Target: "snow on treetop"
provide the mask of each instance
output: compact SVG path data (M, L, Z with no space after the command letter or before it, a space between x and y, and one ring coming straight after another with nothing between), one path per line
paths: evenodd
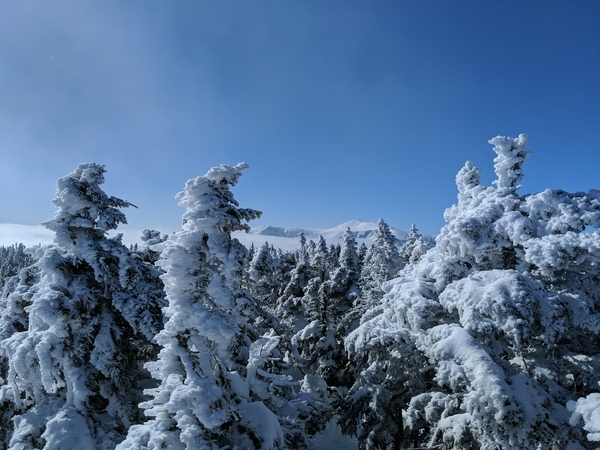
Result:
M219 183L223 184L224 182L233 186L236 184L239 178L242 174L241 171L249 168L248 164L244 162L240 162L234 167L228 165L222 164L220 166L211 168L204 177L215 181Z
M58 208L53 219L42 224L47 228L56 233L55 243L68 247L75 244L79 238L85 239L89 229L102 234L117 229L119 223L127 224L127 220L120 208L135 206L129 202L115 197L109 196L99 186L104 183L105 166L95 163L82 163L68 175L59 179L57 183L56 197L52 201ZM77 233L82 234L78 239Z
M211 196L208 194L214 191L219 191L224 200L237 206L237 202L229 191L228 185L234 186L238 181L242 170L249 168L249 165L245 163L239 163L234 167L223 164L217 167L211 168L206 174L187 181L184 190L178 193L175 198L179 201L179 205L189 209L205 208L210 205Z
M229 187L236 184L241 175L241 171L250 167L245 163L240 163L235 166L223 165L211 168L205 175L187 181L184 190L178 193L175 198L179 201L179 205L186 208L183 218L184 228L189 228L197 230L219 230L227 234L237 230L249 231L249 226L243 222L260 217L262 212L256 210L238 208L239 205Z
M528 137L524 134L520 134L518 138L514 138L498 136L488 141L489 143L494 145L494 151L499 155L494 159L495 165L495 172L498 178L494 183L499 189L513 191L519 188L517 184L523 177L523 172L521 167L525 159L531 155L531 152L526 152L524 149L528 142Z

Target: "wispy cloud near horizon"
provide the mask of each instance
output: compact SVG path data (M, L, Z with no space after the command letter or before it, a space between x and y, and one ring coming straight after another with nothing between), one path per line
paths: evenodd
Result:
M0 245L7 246L19 243L21 243L28 247L40 244L44 245L52 243L54 235L54 233L41 225L28 225L4 223L0 223Z
M47 229L42 225L29 225L5 223L0 223L0 245L4 246L8 246L19 243L23 243L27 247L38 245L47 245L52 243L54 238L54 232ZM142 230L136 229L125 229L114 232L109 235L119 234L123 234L123 242L128 245L140 243L140 237L142 234Z

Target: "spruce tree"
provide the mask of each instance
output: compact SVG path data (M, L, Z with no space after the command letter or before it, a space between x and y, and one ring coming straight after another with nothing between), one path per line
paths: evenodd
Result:
M5 382L1 389L2 400L12 402L14 413L12 435L6 439L8 448L80 449L85 448L112 449L124 436L130 425L141 420L137 404L142 397L138 383L149 376L141 366L154 355L151 340L162 326L163 291L157 272L131 254L121 242L120 237L108 238L106 233L127 221L120 209L132 205L127 201L107 196L99 186L104 183L105 167L94 163L80 164L72 173L58 180L57 194L53 202L58 208L54 219L43 224L55 233L54 244L39 250L41 257L32 267L22 271L20 285L2 301L5 305L0 318L0 349L7 362Z
M402 246L400 250L400 255L406 264L414 264L430 249L430 245L426 242L416 228L415 223L411 227L407 241Z
M478 169L469 161L457 175L458 203L445 212L446 224L437 237L435 246L388 284L381 311L351 334L346 341L352 355L370 354L384 342L405 342L403 354L412 356L417 364L410 364L401 370L396 386L412 374L409 396L400 397L403 433L398 444L409 447L540 449L593 448L586 442L579 418L588 420L589 402L569 403L575 415L570 425L566 403L597 390L597 372L600 298L598 266L600 259L600 233L582 233L588 226L596 230L600 224L600 201L596 191L570 194L560 190L547 190L537 194L518 195L524 162L530 154L525 150L527 136L515 138L497 137L490 141L494 145L496 180L491 187L480 185ZM371 368L364 365L359 380L365 378ZM375 443L371 448L384 448L387 443ZM364 449L371 445L367 439L360 442ZM358 383L351 391L360 392Z
M280 293L281 281L279 277L278 268L281 263L277 257L275 250L266 241L255 251L254 256L250 263L248 271L249 282L249 289L254 298L259 299L272 312L275 308L276 300Z
M21 269L29 266L34 263L34 259L32 252L28 252L24 244L20 243L9 246L0 246L0 293L1 293L5 285L10 278L17 275Z
M253 342L260 338L253 323L257 316L255 306L240 284L247 251L230 233L239 230L249 230L246 222L261 216L258 210L240 208L230 189L248 166L241 163L233 167L225 165L213 168L204 175L188 181L184 190L177 195L180 205L186 208L182 230L168 238L158 264L165 270L164 279L169 304L165 311L167 323L156 339L161 348L157 361L147 364L147 368L160 383L159 387L146 391L152 397L142 405L149 419L145 424L131 427L127 439L117 448L126 449L159 448L182 449L213 449L225 447L275 449L285 447L283 433L277 417L262 401L251 398L253 384L246 377L248 367L255 368L248 359L254 352Z
M363 320L366 318L365 313L370 310L379 307L384 294L383 287L383 283L397 276L405 264L398 250L398 241L390 229L388 224L381 218L377 224L377 228L374 233L373 238L373 242L366 254L363 262L359 284L361 295L360 299L356 302L353 313L354 319Z
M295 265L291 270L289 274L288 281L284 288L283 292L277 300L277 305L275 313L279 319L290 331L292 335L301 329L307 324L302 300L307 286L311 276L311 268L309 263L308 248L304 234L300 232L298 249L295 253Z
M299 351L299 362L305 372L323 377L329 387L339 388L347 383L346 365L347 361L343 347L343 340L351 324L351 310L358 297L358 257L356 247L356 242L349 228L343 236L339 257L335 249L338 265L334 267L322 266L315 271L316 276L309 281L304 291L303 302L307 325L293 337L292 342ZM321 238L318 248L326 249L325 240ZM316 262L325 260L323 258L315 258Z

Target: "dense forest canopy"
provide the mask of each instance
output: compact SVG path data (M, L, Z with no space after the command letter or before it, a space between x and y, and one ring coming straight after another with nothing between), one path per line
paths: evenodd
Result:
M240 207L232 191L248 164L221 165L188 182L176 198L184 209L182 229L170 236L146 229L141 244L128 247L107 233L127 221L123 209L134 205L103 192L105 167L94 163L82 164L58 182L55 217L44 225L55 233L54 244L27 249L18 244L0 249L0 443L6 449L289 449L316 448L323 431L333 426L359 449L593 449L600 436L600 191L569 193L559 189L520 195L528 136L492 138L496 179L491 187L480 184L480 169L468 161L457 175L458 201L444 212L445 224L432 247L414 225L405 241L399 242L383 219L378 222L370 248L357 244L356 233L348 228L339 244L308 240L301 233L296 251L283 251L267 243L248 249L231 235L262 214L254 209Z

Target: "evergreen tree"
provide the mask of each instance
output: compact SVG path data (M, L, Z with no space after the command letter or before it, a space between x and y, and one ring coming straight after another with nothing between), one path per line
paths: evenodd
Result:
M299 237L299 245L295 259L296 263L294 268L290 271L289 278L281 296L277 300L276 316L284 323L291 332L292 335L301 329L307 324L304 310L302 300L311 275L311 271L309 263L308 248L304 234L300 232Z
M346 384L347 375L345 371L347 360L343 346L343 340L348 330L350 313L354 303L358 297L357 291L358 273L358 257L356 247L356 242L349 228L343 236L338 258L339 266L330 268L326 267L316 271L325 277L316 276L310 280L304 291L303 303L307 325L293 337L292 342L297 348L299 352L299 363L303 368L304 372L323 377L329 386L338 388ZM324 238L322 244L317 247L325 250Z
M522 166L529 153L525 151L527 137L522 135L515 139L500 137L491 140L495 153L496 187L481 186L478 169L468 162L457 176L458 203L445 212L447 224L441 231L434 247L389 284L379 314L363 324L346 339L351 355L360 355L388 341L397 343L400 335L407 346L401 353L414 356L418 364L405 367L398 379L400 385L408 374L414 374L409 398L401 398L403 435L397 445L412 447L542 449L589 448L580 424L568 422L567 401L597 390L600 294L597 265L600 260L600 233L581 233L587 227L597 228L600 224L600 201L596 191L572 194L550 190L538 194L518 196L518 184L523 175ZM584 401L570 406L576 413L572 422L590 417ZM370 448L384 448L393 442L389 439ZM362 448L369 448L368 439L360 442ZM363 366L360 379L370 368Z
M312 245L309 245L310 253L310 265L312 274L311 278L318 278L322 281L326 280L330 267L330 257L328 247L326 241L323 236L319 236L318 244L311 241Z
M328 402L327 386L323 380L319 377L308 374L299 377L290 356L289 345L281 336L270 330L252 344L247 369L247 378L252 398L263 403L277 415L282 430L284 435L286 448L303 449L312 448L311 439L316 433L322 430L330 415L330 408Z
M339 260L341 249L341 245L339 244L336 245L332 244L329 246L327 263L326 265L329 271L329 272L333 272L339 265Z
M223 165L211 169L203 176L188 181L183 192L176 195L180 205L186 207L182 229L167 241L159 263L165 270L164 278L169 305L165 310L168 322L156 338L161 348L157 361L146 366L161 385L149 391L151 399L142 405L150 419L144 424L130 428L128 437L118 448L125 449L158 448L183 449L214 449L226 447L274 449L285 447L283 433L276 415L268 409L262 401L252 401L251 390L254 384L245 378L247 368L257 367L249 363L248 355L253 354L252 342L260 338L252 324L256 311L249 295L239 286L247 250L230 234L237 230L249 230L246 222L260 216L260 211L240 208L230 189L248 166L241 163L234 167Z
M354 237L354 235L350 228L347 228L342 237L339 254L339 267L345 270L348 274L350 283L355 285L359 282L360 268L360 257L357 248L357 243Z
M430 249L430 245L423 239L422 235L418 233L417 227L413 224L407 240L402 246L400 250L400 257L404 260L406 264L414 264Z
M0 390L3 402L12 402L14 430L6 438L8 448L78 449L83 448L112 449L122 439L130 425L140 420L138 383L148 376L141 366L154 355L151 340L162 325L161 309L164 295L157 272L137 258L121 243L120 236L107 238L106 233L127 220L119 208L131 206L130 202L106 195L99 186L104 182L105 167L94 163L80 164L75 171L58 181L57 195L53 202L58 208L54 219L43 224L55 233L54 245L39 249L41 257L33 266L22 271L19 286L3 300L4 307L0 319L0 350L7 363L5 381Z
M384 294L383 287L383 283L390 280L398 275L399 271L403 268L404 263L398 249L398 244L397 240L384 220L380 219L375 230L372 244L365 256L362 268L360 282L361 297L355 305L353 313L354 320L364 320L366 312L380 305L382 299Z
M358 263L359 273L362 272L362 271L368 250L365 243L363 242L359 245L358 252Z
M255 299L260 299L262 303L272 311L275 309L275 303L280 294L282 280L279 277L279 265L282 264L277 257L275 250L270 246L268 242L264 242L255 253L248 270L250 291Z
M0 293L1 293L7 281L12 277L18 274L20 270L33 264L34 260L32 253L27 252L24 244L19 243L8 246L0 246Z
M140 238L143 244L141 246L135 243L134 248L135 252L141 256L144 261L154 266L160 257L160 251L153 249L153 246L160 244L168 239L168 234L163 234L156 230L144 229Z

